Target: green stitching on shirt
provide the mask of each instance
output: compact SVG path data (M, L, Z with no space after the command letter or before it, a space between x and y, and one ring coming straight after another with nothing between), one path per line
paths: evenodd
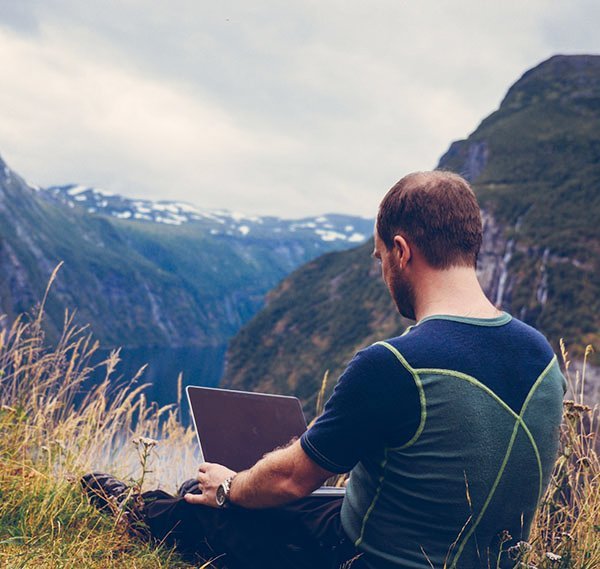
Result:
M523 418L525 411L537 388L542 381L547 375L557 361L556 355L555 355L536 381L536 382L531 389L522 407L520 415L524 428L525 424ZM526 432L529 434L530 440L534 450L538 464L539 475L538 502L538 505L542 497L543 487L542 485L543 481L543 472L541 458L535 440L527 428Z
M486 511L500 482L506 468L520 426L527 428L523 420L524 413L533 395L542 381L546 376L556 360L556 356L554 356L551 361L538 378L530 390L519 414L516 419L512 434L503 460L493 485L485 501L477 518L463 539L452 562L450 569L454 569L468 541L475 531ZM541 461L535 440L529 432L531 441L537 460L539 473L538 504L541 497L543 472L542 471ZM480 383L475 380L474 384ZM501 399L495 396L500 401Z
M410 332L416 325L417 324L409 326L408 326L401 335L400 337L404 336Z
M403 366L411 375L415 383L418 390L421 409L420 422L416 432L409 441L395 450L399 450L407 448L416 442L420 436L425 426L426 418L426 399L422 383L418 374L395 347L388 343L381 340L374 345L382 345L392 352Z
M487 393L502 406L505 410L511 414L516 421L520 424L531 443L537 461L539 476L538 499L538 504L541 499L543 490L542 485L543 474L542 469L541 459L537 445L531 432L523 419L524 412L539 383L549 373L557 359L555 355L540 375L530 390L521 410L521 414L517 415L509 406L490 389L475 378L466 374L452 370L437 369L431 368L422 368L415 370L418 373L449 375L467 381L483 390Z
M518 431L520 424L517 420L515 423L511 437L503 460L495 480L477 518L463 539L454 558L450 569L454 569L455 568L459 558L463 551L465 546L481 520L490 503L503 475L511 453Z
M356 548L361 544L363 540L367 522L371 513L375 506L381 492L383 484L385 477L385 471L387 466L388 456L388 450L389 449L385 448L384 453L384 459L381 464L382 472L378 482L378 487L374 497L371 503L364 516L360 534L354 544Z
M495 392L475 378L469 375L454 370L431 368L420 368L415 370L415 372L421 374L447 375L464 380L478 387L484 391L494 399L498 403L510 414L512 415L514 419L518 419L519 415L498 396Z

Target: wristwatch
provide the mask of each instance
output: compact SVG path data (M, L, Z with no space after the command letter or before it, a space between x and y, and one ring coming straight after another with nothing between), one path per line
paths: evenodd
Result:
M221 483L217 489L216 494L216 502L217 506L223 508L228 506L230 502L230 496L231 484L234 477L235 476L231 476Z

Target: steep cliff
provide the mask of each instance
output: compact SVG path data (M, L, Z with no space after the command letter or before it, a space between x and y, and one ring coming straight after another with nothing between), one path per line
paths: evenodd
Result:
M597 345L600 338L600 240L597 228L600 210L600 56L556 56L527 72L508 92L498 111L489 116L467 140L453 143L441 159L438 168L456 171L471 180L483 209L484 241L478 264L478 276L490 300L542 330L556 346L563 337L577 354L589 341ZM297 394L304 399L310 412L312 394L316 393L325 369L337 376L354 351L378 338L393 335L404 327L380 280L379 272L369 257L372 243L353 250L327 255L295 271L268 298L267 306L230 343L223 386Z
M440 161L439 167L461 173L473 182L488 221L504 242L500 273L495 290L490 290L493 300L542 330L555 341L561 336L570 344L597 343L600 329L600 245L597 226L600 209L600 56L555 56L528 72L511 87L498 110L487 118L467 140L454 143Z

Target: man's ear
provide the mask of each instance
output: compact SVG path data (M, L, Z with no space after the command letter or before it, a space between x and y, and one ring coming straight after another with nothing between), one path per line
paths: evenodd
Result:
M394 235L394 253L396 257L397 262L400 269L404 269L410 260L412 256L412 252L410 244L406 240L402 235Z

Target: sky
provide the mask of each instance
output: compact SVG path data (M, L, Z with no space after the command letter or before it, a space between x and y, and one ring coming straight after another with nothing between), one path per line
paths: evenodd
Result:
M30 183L43 187L76 182L137 198L186 201L204 208L222 208L254 214L294 217L334 212L373 216L385 191L407 172L432 169L453 140L466 138L500 103L508 88L528 69L557 53L600 53L600 3L596 0L506 0L499 2L476 0L269 1L141 0L0 0L0 156Z

